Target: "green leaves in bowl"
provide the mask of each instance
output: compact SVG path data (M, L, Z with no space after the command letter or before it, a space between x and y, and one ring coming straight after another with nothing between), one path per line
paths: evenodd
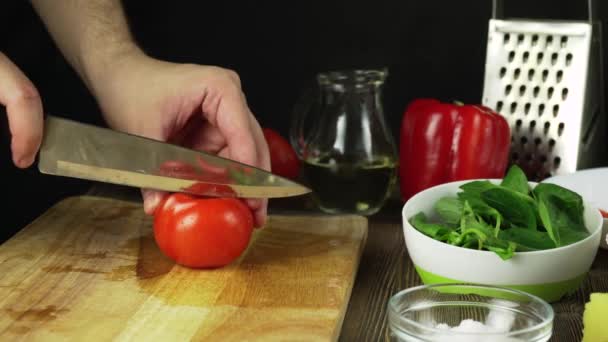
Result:
M545 250L568 245L584 239L590 234L586 228L584 218L584 207L582 197L576 193L558 185L546 183L541 183L532 189L523 171L516 165L512 165L505 176L498 185L487 181L471 181L460 186L457 196L440 198L434 205L434 209L440 219L432 223L422 211L410 218L410 223L420 232L434 239L456 246L492 251L505 260L512 258L515 252Z

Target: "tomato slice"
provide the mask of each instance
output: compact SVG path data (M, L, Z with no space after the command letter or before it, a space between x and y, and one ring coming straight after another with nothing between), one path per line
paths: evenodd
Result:
M207 163L202 159L197 160L202 171L197 170L197 168L192 165L185 162L172 160L162 163L160 167L159 174L163 176L195 180L214 183L229 183L230 177L226 168L214 166Z
M195 194L199 196L209 196L232 197L236 197L236 193L230 186L217 184L212 184L200 182L197 182L188 187L181 189L184 191L189 192Z

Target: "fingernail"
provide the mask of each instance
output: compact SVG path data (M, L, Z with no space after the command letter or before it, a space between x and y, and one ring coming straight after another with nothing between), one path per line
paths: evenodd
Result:
M154 192L143 191L144 203L144 211L148 214L152 214L158 205L160 201L160 197L158 193Z
M33 160L30 159L32 158L24 157L19 158L16 163L18 167L22 168L26 168L30 166L32 164Z
M247 199L246 201L248 206L252 209L255 210L259 209L261 206L261 200L257 199Z

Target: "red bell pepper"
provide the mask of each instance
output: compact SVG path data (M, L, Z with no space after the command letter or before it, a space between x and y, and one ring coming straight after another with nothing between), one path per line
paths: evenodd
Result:
M508 123L504 117L488 108L480 105L471 105L444 103L434 99L423 98L415 100L409 104L403 116L400 137L400 170L400 188L402 199L406 201L418 192L433 186L453 181L481 178L503 178L509 163L510 137L511 133Z

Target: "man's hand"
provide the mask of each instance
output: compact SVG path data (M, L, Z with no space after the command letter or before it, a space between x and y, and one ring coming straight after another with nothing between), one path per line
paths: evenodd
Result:
M96 95L107 122L114 129L163 141L167 141L214 154L270 171L270 159L267 145L260 126L248 108L238 77L234 72L222 68L189 64L178 64L160 61L141 55L134 55L101 77L96 86ZM255 210L256 226L262 226L266 218L267 200L248 200L250 207ZM164 193L144 191L144 207L146 212L151 214L159 203Z
M270 165L268 148L259 125L249 110L237 76L234 72L215 67L163 62L145 56L135 44L127 25L120 0L78 0L64 1L30 0L60 49L98 101L109 125L115 129L156 139L178 143L189 147L203 150L268 170ZM249 205L256 213L256 226L262 226L266 220L266 200L250 200ZM159 200L159 195L147 193L144 197L145 212L152 213Z
M11 135L11 142L12 156L14 164L21 168L29 167L33 162L40 146L42 138L43 128L43 109L41 100L37 90L32 83L23 73L7 56L0 52L0 103L6 107Z

